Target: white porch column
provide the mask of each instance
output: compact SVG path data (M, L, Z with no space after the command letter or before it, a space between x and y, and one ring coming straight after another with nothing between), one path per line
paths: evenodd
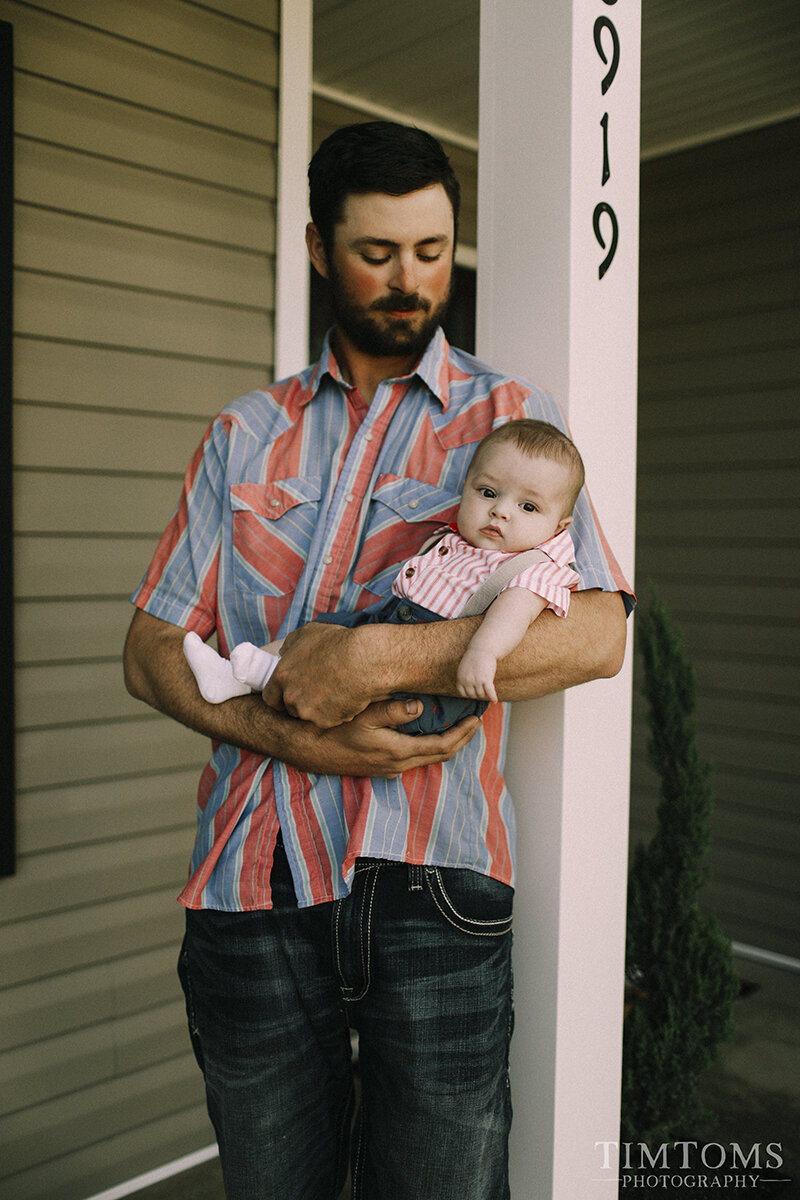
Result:
M629 578L633 569L636 392L639 123L640 0L482 0L478 260L478 356L528 378L557 396L586 464L590 491L608 539ZM519 881L515 924L516 1030L511 1054L515 1119L512 1137L512 1195L515 1200L606 1200L615 1195L616 1159L604 1170L601 1143L618 1141L626 878L630 703L630 654L621 676L514 707L508 776L519 819Z

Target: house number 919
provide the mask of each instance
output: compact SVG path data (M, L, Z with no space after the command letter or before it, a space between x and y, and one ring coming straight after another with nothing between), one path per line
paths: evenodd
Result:
M615 26L608 16L602 15L595 20L593 32L595 50L607 70L601 82L601 95L606 96L616 77L620 59L620 45L619 36ZM613 261L619 240L619 223L613 207L603 200L594 209L592 222L594 235L601 248L608 251L598 267L598 278L602 279ZM602 162L601 185L603 188L611 177L609 138L609 114L606 110L600 122L602 133ZM618 0L602 0L609 6L616 4Z

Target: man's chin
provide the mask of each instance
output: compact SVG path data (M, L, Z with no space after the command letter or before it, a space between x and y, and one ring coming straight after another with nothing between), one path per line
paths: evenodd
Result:
M414 354L419 356L423 354L436 328L435 324L430 326L426 323L411 325L404 321L395 320L385 326L344 330L353 342L363 351L376 357L389 358Z

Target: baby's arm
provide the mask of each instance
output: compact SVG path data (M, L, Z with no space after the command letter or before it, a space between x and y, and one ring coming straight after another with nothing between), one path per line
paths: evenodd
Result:
M510 653L521 641L530 625L548 604L546 600L525 588L512 586L498 595L485 614L481 624L471 640L457 670L457 687L460 695L478 700L497 701L494 685L494 679L498 660Z
M184 639L183 646L184 654L194 675L203 698L210 703L217 704L238 696L248 695L253 690L262 691L277 664L282 639L261 650L250 643L242 643L233 649L230 661L221 656L194 632L189 632Z

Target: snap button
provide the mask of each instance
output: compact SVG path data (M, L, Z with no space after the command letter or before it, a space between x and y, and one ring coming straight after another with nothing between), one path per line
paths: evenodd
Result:
M405 570L405 578L410 578L414 576L415 570L412 566Z
M276 497L272 497L269 502L271 508L275 508L279 507L279 501Z
M413 499L409 501L408 507L413 510L417 508L419 503L418 499Z
M437 553L441 556L447 555L449 551L447 546L440 546Z
M398 608L397 613L398 616L401 621L407 622L413 619L412 609L407 605L403 605Z

